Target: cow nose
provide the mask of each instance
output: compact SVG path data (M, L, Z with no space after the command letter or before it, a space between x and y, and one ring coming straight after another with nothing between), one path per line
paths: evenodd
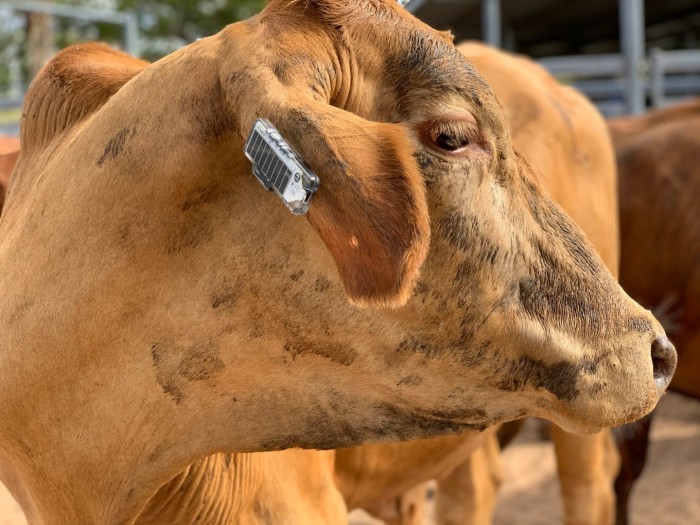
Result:
M665 337L658 337L652 342L651 352L653 367L654 379L658 389L662 393L666 390L672 378L676 368L677 360L677 355L674 345Z

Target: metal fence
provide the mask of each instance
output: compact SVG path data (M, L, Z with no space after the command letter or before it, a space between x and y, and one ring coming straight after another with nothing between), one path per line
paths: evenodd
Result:
M135 12L130 10L117 12L51 3L40 2L32 0L3 0L3 4L9 7L12 11L26 13L44 13L54 16L116 25L122 27L122 48L131 55L139 55L139 33L137 16ZM12 86L8 88L4 96L0 95L0 110L14 110L21 107L23 99L24 83L17 72ZM0 134L19 134L19 125L15 122L0 124Z
M560 80L575 87L584 93L594 102L604 115L611 117L627 113L627 106L626 102L629 90L624 57L619 54L602 54L553 57L541 59L539 63L545 67ZM650 107L655 108L671 104L688 97L700 95L700 50L663 51L659 49L653 49L648 58L641 61L637 72L640 76L644 108Z

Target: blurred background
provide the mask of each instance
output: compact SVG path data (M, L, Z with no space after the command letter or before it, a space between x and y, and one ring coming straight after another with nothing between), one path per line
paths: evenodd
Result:
M481 39L496 46L536 58L564 82L575 85L593 99L606 116L641 112L650 107L660 107L700 92L700 1L692 0L413 0L406 5L414 14L436 28L452 30L458 40ZM15 134L18 129L19 109L26 87L41 66L55 51L72 43L89 40L105 41L132 54L154 60L198 38L215 33L225 25L250 16L262 8L265 0L3 0L0 4L0 133Z
M137 56L153 61L199 38L216 33L227 24L250 17L264 7L265 0L0 0L0 134L17 134L21 103L28 84L45 62L59 49L78 42L99 40Z

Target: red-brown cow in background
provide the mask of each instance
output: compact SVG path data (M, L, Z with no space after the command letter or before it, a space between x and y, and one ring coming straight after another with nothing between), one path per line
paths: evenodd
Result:
M19 139L15 137L8 137L0 136L0 210L1 210L4 202L6 189L8 187L11 174L19 154Z
M608 123L615 144L619 173L619 189L621 244L620 282L625 290L644 306L653 309L664 325L678 352L678 368L670 387L677 391L700 399L700 98L676 106L651 112L643 116L614 119ZM617 524L624 525L628 522L627 505L632 486L643 470L646 457L651 419L650 417L621 428L622 469L616 485L618 499Z

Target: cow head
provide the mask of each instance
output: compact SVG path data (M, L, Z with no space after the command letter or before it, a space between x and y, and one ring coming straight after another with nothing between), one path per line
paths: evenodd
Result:
M624 294L581 233L550 198L543 194L531 169L513 149L504 112L488 86L452 44L451 36L429 29L390 1L346 2L272 2L267 11L236 31L238 51L226 71L240 89L228 91L228 103L236 110L242 135L260 115L271 119L321 177L322 187L308 217L334 258L347 296L354 304L403 308L383 314L403 327L403 337L391 351L390 366L410 377L412 368L434 361L450 362L450 370L460 370L438 403L422 407L481 424L528 414L544 415L573 430L593 430L639 417L653 407L675 368L675 353L655 319Z

